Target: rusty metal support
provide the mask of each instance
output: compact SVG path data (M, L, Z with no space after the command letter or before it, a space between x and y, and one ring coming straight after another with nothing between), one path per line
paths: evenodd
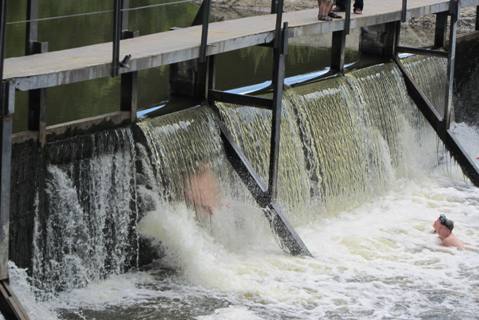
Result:
M434 47L435 49L446 48L447 27L448 17L448 12L443 12L436 14L435 31L434 43Z
M452 101L453 95L454 76L455 66L456 45L457 25L458 18L459 12L459 0L450 0L450 28L449 32L448 55L447 73L446 86L446 92L443 124L446 130L450 128L450 124L454 119L454 113Z

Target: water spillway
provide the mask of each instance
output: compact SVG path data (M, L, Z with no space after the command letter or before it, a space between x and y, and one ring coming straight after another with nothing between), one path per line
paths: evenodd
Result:
M443 166L447 159L433 132L409 98L399 72L392 64L386 64L355 71L346 76L289 90L285 98L279 178L279 201L316 257L309 259L287 257L279 249L264 218L226 158L217 123L223 120L263 180L267 179L270 115L267 111L225 104L219 105L219 116L205 106L143 121L136 128L123 128L48 145L45 163L45 184L39 187L36 203L46 205L46 211L39 204L35 220L34 259L32 272L33 284L44 292L57 293L44 303L60 313L59 317L82 317L102 319L128 314L129 318L154 319L161 315L171 319L206 317L227 319L239 315L246 319L365 317L434 316L434 307L444 303L467 318L472 298L465 296L460 286L474 290L466 280L477 275L478 259L451 251L437 252L427 228L438 210L446 208L462 226L466 240L477 246L479 237L472 222L479 214L477 190L454 176L454 166ZM218 206L212 216L188 202L196 176L202 176L206 167L215 176ZM121 274L130 268L138 267L142 249L140 236L149 240L162 258L150 271ZM435 59L421 59L408 66L426 71L419 74L428 85L438 69ZM450 172L450 182L435 178L434 170L443 173L444 167ZM455 205L460 201L467 202L467 215ZM108 290L110 297L100 298L94 291ZM435 283L434 276L448 285ZM447 278L444 263L449 266ZM97 303L108 305L104 310ZM404 310L404 303L412 307Z

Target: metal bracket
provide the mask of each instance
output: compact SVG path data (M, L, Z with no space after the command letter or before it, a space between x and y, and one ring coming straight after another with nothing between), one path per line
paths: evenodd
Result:
M230 93L216 90L209 90L209 94L208 97L213 101L219 101L227 103L250 106L255 107L271 110L274 102L270 99L253 96Z
M434 56L444 58L448 58L448 52L444 51L442 51L426 48L416 48L404 46L398 46L396 50L400 53L409 53L423 55Z

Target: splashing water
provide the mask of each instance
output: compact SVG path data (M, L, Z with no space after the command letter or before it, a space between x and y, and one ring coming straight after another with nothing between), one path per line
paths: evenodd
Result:
M289 135L282 146L287 149L281 165L291 164L281 174L284 182L293 177L291 185L302 188L300 193L290 195L284 186L282 199L298 232L315 258L290 257L284 254L278 247L261 212L256 208L236 175L226 161L218 135L215 115L203 108L145 122L140 125L145 142L137 146L141 166L137 178L142 218L137 229L154 244L160 245L165 256L147 271L115 275L106 280L93 279L87 287L63 292L46 304L66 319L330 319L475 319L479 311L479 219L479 196L476 188L462 178L454 164L444 162L442 150L438 155L437 139L413 106L397 70L390 64L353 72L345 78L301 88L288 95L283 133ZM229 105L221 105L222 115L259 172L264 175L268 117L266 113ZM219 179L222 202L213 215L205 219L185 203L185 187L190 176L205 162ZM445 213L456 223L455 234L467 244L465 251L441 247L430 226L440 213ZM478 131L465 125L458 125L458 132L472 153L477 149ZM63 181L64 198L72 197L67 211L74 215L78 212L72 183ZM58 180L68 177L60 169L50 168ZM302 199L308 206L295 205L292 199ZM32 315L32 319L50 319L45 317ZM425 71L435 68L422 66Z

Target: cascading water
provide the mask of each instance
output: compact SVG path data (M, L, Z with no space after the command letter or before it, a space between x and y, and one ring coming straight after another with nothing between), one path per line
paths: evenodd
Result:
M289 90L285 102L280 164L280 198L298 232L315 258L302 258L286 256L275 244L265 219L226 160L217 125L218 116L204 106L140 123L132 138L127 128L117 132L118 142L95 136L98 155L69 164L70 160L55 161L49 168L48 197L55 204L49 218L40 218L39 233L36 238L41 254L36 261L40 265L51 260L60 267L52 274L47 267L33 273L44 274L40 281L73 272L78 286L93 280L85 289L74 289L62 281L54 287L65 289L50 306L62 312L62 318L131 319L347 319L368 318L449 319L451 315L463 319L473 319L479 310L476 299L479 260L474 249L479 247L478 225L479 201L477 190L451 169L446 177L438 157L437 138L410 100L398 70L388 63L353 72L344 77ZM123 218L125 223L114 223L116 240L110 246L130 241L133 230L121 228L139 214L138 231L162 249L160 265L153 264L150 271L129 273L100 281L101 274L121 272L115 266L126 265L107 255L123 252L122 258L135 256L126 246L104 251L109 245L92 246L90 237L106 241L89 223L99 223L107 231L110 211ZM220 115L257 171L267 179L269 112L239 106L219 105ZM440 247L429 229L440 211L456 221L457 234L471 250L460 251ZM215 201L220 203L210 212L190 199L212 200L205 194L194 195L196 181L211 183L209 173L217 180ZM420 70L423 86L441 71L433 59L418 59L409 64L410 71ZM139 208L134 212L123 210L128 202ZM72 219L84 222L87 227L71 223ZM127 193L135 188L138 200ZM123 140L122 149L113 147ZM109 271L101 265L113 266Z
M35 232L35 250L33 264L33 273L36 284L51 293L60 290L68 290L85 286L92 281L99 280L111 274L119 274L136 265L136 260L138 247L135 229L136 215L135 151L133 138L129 129L119 129L108 132L95 134L48 146L49 163L47 165L46 194L48 213L45 217L37 214Z

